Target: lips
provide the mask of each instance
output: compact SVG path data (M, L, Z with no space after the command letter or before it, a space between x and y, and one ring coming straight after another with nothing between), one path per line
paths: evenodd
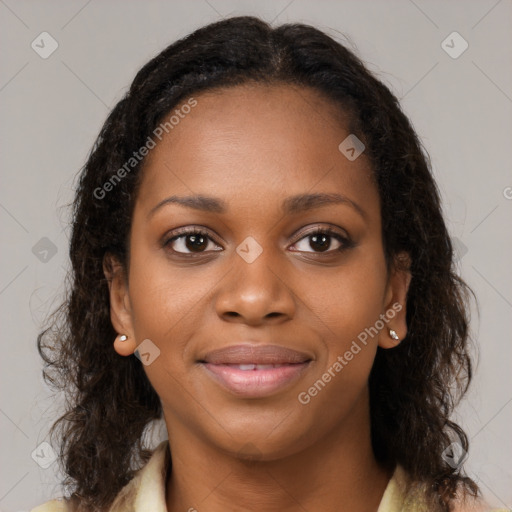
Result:
M278 365L302 363L309 361L312 358L307 354L281 346L275 345L236 345L212 351L206 354L204 358L204 362L212 364L237 365Z
M308 354L277 345L236 345L208 352L199 362L204 368L208 376L230 393L242 398L261 398L273 395L291 386L303 373L308 367L312 359Z

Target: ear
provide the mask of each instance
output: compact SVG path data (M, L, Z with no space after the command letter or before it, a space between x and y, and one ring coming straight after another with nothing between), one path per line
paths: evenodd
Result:
M108 283L110 298L110 311L111 321L114 328L119 333L114 342L114 350L119 354L123 356L128 356L134 353L137 345L134 337L134 333L130 301L129 297L127 276L124 266L111 254L106 254L103 260L103 270ZM121 339L120 335L126 335L126 341Z
M392 348L398 345L407 335L406 310L407 294L412 276L410 270L411 261L410 256L406 253L399 253L395 258L391 268L386 289L383 315L381 315L385 323L385 327L380 331L378 345L382 348ZM394 338L390 330L394 331L395 335L399 339Z

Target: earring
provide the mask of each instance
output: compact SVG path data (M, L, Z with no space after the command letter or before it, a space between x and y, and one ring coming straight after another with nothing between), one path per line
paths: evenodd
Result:
M399 340L399 336L397 334L395 330L389 329L389 334L391 338L395 340Z
M126 341L128 337L126 336L128 335L119 335L118 337L119 341L123 342Z

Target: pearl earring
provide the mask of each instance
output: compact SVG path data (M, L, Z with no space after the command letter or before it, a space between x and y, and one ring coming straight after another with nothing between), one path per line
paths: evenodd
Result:
M119 335L118 338L120 342L122 342L126 341L128 337L126 336L128 335Z
M399 336L397 334L395 330L389 329L389 334L391 338L395 340L399 340Z

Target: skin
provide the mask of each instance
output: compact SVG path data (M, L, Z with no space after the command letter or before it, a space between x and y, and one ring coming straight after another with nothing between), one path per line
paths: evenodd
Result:
M117 332L129 336L126 342L115 341L114 348L121 356L131 356L139 343L148 338L160 349L160 356L144 368L162 403L172 455L172 470L167 479L167 507L170 512L194 509L201 511L250 510L283 511L310 510L363 512L376 511L391 474L378 465L371 450L368 381L377 346L387 349L397 345L387 331L394 328L401 340L406 336L405 305L410 273L386 265L381 234L380 201L365 154L350 162L337 148L349 134L343 112L312 90L284 85L247 85L195 95L198 104L148 155L133 215L130 242L130 262L127 270L112 260L114 272L109 272L112 322ZM309 354L313 360L299 379L270 397L252 399L236 397L217 384L197 361L207 351L243 342L283 345ZM298 393L306 391L347 351L360 334L396 303L403 307L306 406L297 400ZM339 193L350 200L285 215L280 205L289 196L314 193ZM227 204L225 213L201 211L173 203L152 209L170 196L202 195L221 199ZM165 244L180 226L205 228L212 240L196 253L189 237ZM332 237L325 252L307 236L315 227L330 228L353 241L348 246ZM264 251L250 264L235 250L250 235Z

